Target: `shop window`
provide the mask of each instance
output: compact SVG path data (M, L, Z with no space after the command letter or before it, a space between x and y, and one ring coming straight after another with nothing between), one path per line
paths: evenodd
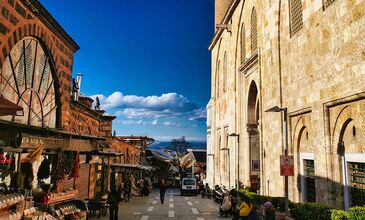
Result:
M289 2L290 20L290 30L291 36L298 32L303 26L302 6L301 0L290 0Z
M257 16L255 8L253 8L251 16L251 44L252 54L254 54L257 50Z
M305 194L306 202L314 202L316 201L315 182L315 169L314 160L304 160L304 180Z
M350 162L348 168L349 166L349 179L351 190L350 188L351 194L351 206L361 206L365 205L365 163L358 163Z

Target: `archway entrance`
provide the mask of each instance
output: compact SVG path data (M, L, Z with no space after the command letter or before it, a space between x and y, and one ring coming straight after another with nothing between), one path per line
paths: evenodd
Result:
M248 95L247 116L247 129L249 140L249 152L250 182L251 190L256 191L260 190L260 136L258 127L259 125L259 117L260 119L259 111L259 107L258 90L255 82L252 82L250 86Z
M340 189L343 193L344 208L347 210L351 207L356 206L363 206L365 203L365 159L364 154L360 153L359 148L363 144L364 136L355 120L349 118L344 122L340 131L339 140L337 150L338 162L342 171L340 174L341 182Z

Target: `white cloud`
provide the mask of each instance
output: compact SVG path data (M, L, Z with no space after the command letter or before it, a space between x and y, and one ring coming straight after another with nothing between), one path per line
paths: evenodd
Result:
M158 111L171 110L169 111L186 112L191 111L197 108L196 104L195 104L190 101L185 97L176 93L167 93L160 96L147 96L147 97L132 95L123 95L121 92L117 91L109 96L101 95L103 94L89 96L94 99L98 96L101 104L101 108L106 110L115 109L142 109Z
M136 120L151 121L144 123L156 126L162 125L167 126L180 126L182 125L172 122L166 122L158 123L157 119L176 119L178 118L193 121L202 121L206 120L206 112L205 108L200 108L194 103L189 100L184 96L176 93L167 93L160 96L147 96L147 97L132 95L123 95L121 92L117 91L108 96L102 95L103 94L89 96L94 99L98 97L101 104L101 108L105 110L114 111L115 115L124 117L131 120L126 122L123 122L123 124L131 123L136 124Z
M180 127L184 127L181 124L170 121L165 121L160 123L157 119L156 119L152 121L140 120L119 120L115 122L125 125L143 125L160 126L167 126ZM187 127L186 125L185 127Z
M171 141L173 139L177 139L182 137L180 136L154 136L153 138L158 141ZM188 136L184 138L189 142L190 141L205 141L205 139L197 136Z

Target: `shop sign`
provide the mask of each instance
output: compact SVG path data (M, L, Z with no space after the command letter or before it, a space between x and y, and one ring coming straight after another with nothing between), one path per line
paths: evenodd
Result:
M65 143L63 139L51 138L42 137L28 136L24 136L22 140L21 148L27 148L31 147L32 148L36 148L40 145L42 144L46 147L44 148L54 148L56 149L61 147L62 148L66 148Z
M283 176L294 176L294 157L291 155L281 155L280 158L280 175Z

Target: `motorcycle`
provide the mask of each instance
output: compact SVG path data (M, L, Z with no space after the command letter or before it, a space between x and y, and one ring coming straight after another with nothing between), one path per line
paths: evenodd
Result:
M218 203L222 203L223 199L223 194L224 192L228 192L228 190L223 186L215 185L213 192L213 197L214 201Z
M211 199L212 195L212 191L208 185L205 186L204 185L202 191L201 189L201 194L202 198L208 197L206 198Z

